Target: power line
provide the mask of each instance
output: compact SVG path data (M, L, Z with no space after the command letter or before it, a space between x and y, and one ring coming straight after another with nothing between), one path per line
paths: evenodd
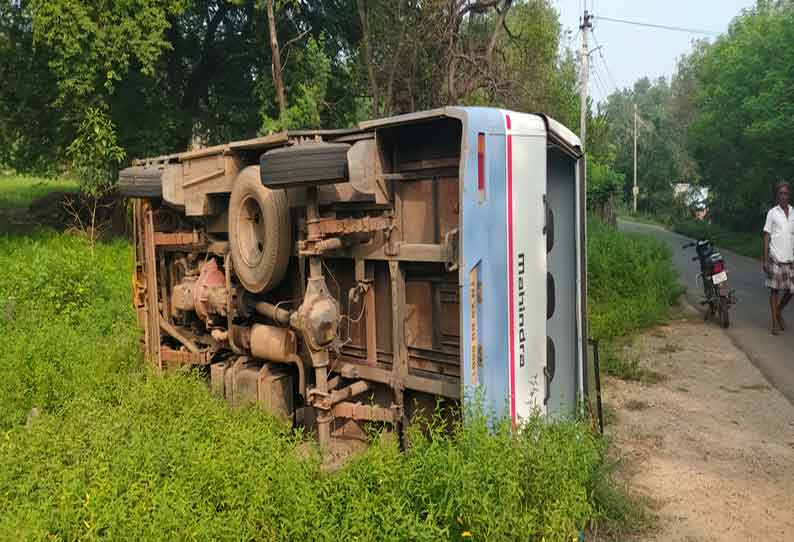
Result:
M603 75L600 70L596 69L597 77L599 80L602 87L602 101L606 102L608 97L610 93L608 84L607 84Z
M616 93L620 92L619 88L615 81L615 79L612 74L606 61L603 52L603 48L600 44L594 32L593 33L594 41L597 46L598 52L610 82L612 85Z
M606 63L605 58L601 55L601 63L607 75L607 79L608 85L606 85L610 87L611 91L617 94L620 94L620 89L611 73L607 64Z
M594 19L611 22L626 24L645 27L675 31L698 34L717 36L721 34L714 31L681 27L654 24L635 21L598 16L593 16Z
M608 92L605 90L607 87L604 83L599 72L595 63L593 63L592 66L593 80L598 91L603 100L608 96Z

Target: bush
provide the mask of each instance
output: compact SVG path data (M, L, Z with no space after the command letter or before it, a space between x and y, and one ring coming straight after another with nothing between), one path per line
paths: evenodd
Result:
M626 235L596 220L590 220L588 226L588 319L590 336L598 340L608 342L618 337L629 335L662 321L683 291L672 263L670 250L664 242L646 236Z
M584 422L532 419L513 433L506 422L494 423L474 411L465 425L432 419L427 432L410 432L411 450L401 453L393 440L376 440L371 448L332 476L321 471L318 453L302 453L310 443L254 408L233 409L212 397L202 378L188 373L153 378L140 359L129 289L132 261L129 243L97 243L93 257L88 243L74 236L42 231L30 237L0 237L0 323L0 525L0 540L386 540L535 539L570 541L590 522L604 516L604 508L596 498L605 483L601 470L602 444ZM25 421L34 404L42 413Z
M609 163L603 163L588 156L588 170L587 199L589 205L603 203L608 201L620 192L625 182L625 175L616 171Z
M201 379L185 375L160 378L137 375L120 379L105 400L87 394L69 404L61 415L38 418L30 431L18 427L6 433L0 443L0 494L6 502L0 522L1 539L220 540L464 540L571 540L597 513L590 496L598 481L602 445L584 424L533 419L515 433L503 422L494 428L482 417L474 416L470 423L449 428L437 423L429 434L411 433L412 449L400 453L394 440L375 442L369 450L332 476L322 473L315 453L304 460L296 451L300 438L254 409L233 410L210 397Z
M132 260L128 243L120 242L99 245L93 258L87 242L75 236L42 230L29 237L4 236L0 238L0 340L0 430L22 423L33 405L50 412L59 410L81 389L100 389L117 374L124 374L137 365L136 348L138 337L130 302L129 284L132 268Z

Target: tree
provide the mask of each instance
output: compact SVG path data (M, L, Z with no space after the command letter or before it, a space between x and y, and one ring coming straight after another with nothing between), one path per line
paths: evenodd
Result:
M57 97L57 90L54 77L49 70L50 57L47 51L33 48L32 21L27 2L0 2L0 95L0 164L15 169L47 174L55 172L59 163L64 137L58 123L58 112L54 104Z
M664 77L651 82L648 78L643 78L634 83L633 89L625 89L609 96L604 111L609 123L609 140L613 143L615 169L625 176L624 194L626 199L630 199L633 184L634 142L634 107L636 103L638 112L638 175L640 182L640 195L637 206L648 213L667 214L673 209L673 184L684 180L677 156L681 154L682 142L675 139L674 120L671 115L672 90Z
M56 130L64 135L56 139L62 147L55 152L59 155L70 141L70 149L85 149L93 135L82 129L88 123L97 128L96 120L100 114L106 120L117 84L133 69L151 75L162 52L169 47L164 33L168 26L167 15L179 13L183 7L181 3L161 0L115 0L101 4L80 2L69 0L32 0L18 5L20 10L19 17L29 22L28 33L19 39L24 43L27 39L33 46L32 57L47 58L47 70L41 65L36 65L36 76L45 75L53 84L48 90L55 93L47 97L53 100L50 106L57 109ZM72 164L84 187L91 191L97 183L107 182L98 178L96 174L82 176L87 170L73 160ZM114 125L108 120L101 125L110 131L104 138L115 143L116 137ZM76 155L72 151L65 153L65 157L72 158Z
M569 124L576 122L577 76L573 54L561 47L561 28L551 0L107 0L101 3L72 0L18 0L0 5L0 123L0 161L21 170L66 165L83 174L69 148L81 135L81 128L99 113L106 119L117 145L130 157L168 153L194 145L208 145L282 129L351 126L363 118L432 108L450 103L495 105L527 111L544 111Z
M563 33L558 14L551 3L545 0L535 1L515 4L507 17L505 27L510 29L500 35L502 51L499 58L503 61L501 78L505 80L502 94L491 94L486 96L485 103L495 103L520 111L543 112L570 126L578 124L579 106L578 63L572 51L563 49Z
M791 143L794 139L794 65L794 8L790 3L759 2L757 7L744 13L735 19L726 35L720 37L697 61L696 67L699 89L696 102L700 112L690 131L690 142L705 183L711 188L711 211L715 220L739 230L759 230L765 209L772 200L772 187L779 179L794 179L794 156L791 152Z
M577 106L577 72L573 55L561 48L562 31L557 12L548 0L519 1L409 0L356 0L361 30L361 61L371 99L371 116L381 116L454 104L472 104L511 107L519 110L548 112L566 123L571 121Z

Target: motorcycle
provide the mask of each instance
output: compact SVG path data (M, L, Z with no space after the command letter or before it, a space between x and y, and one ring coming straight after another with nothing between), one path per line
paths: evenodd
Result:
M707 320L716 314L721 327L728 328L730 324L730 307L736 303L735 292L729 287L727 272L724 259L721 253L716 250L711 240L707 239L700 239L683 245L682 249L694 247L697 255L693 257L692 261L698 260L700 264L700 272L695 279L701 281L703 290L704 298L701 303L708 306L705 318Z

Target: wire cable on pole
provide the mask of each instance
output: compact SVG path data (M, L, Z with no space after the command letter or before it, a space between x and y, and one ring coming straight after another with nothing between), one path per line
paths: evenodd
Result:
M606 86L610 87L610 91L613 93L620 94L620 89L616 83L610 72L609 68L605 61L604 57L601 57L601 63L607 75L606 82L605 80Z
M593 81L595 84L595 86L603 100L608 96L607 88L603 81L595 63L591 64L591 69L593 76Z
M603 48L600 44L593 30L592 34L603 65L607 74L609 81L614 89L616 93L620 93L620 90L605 59L603 52Z
M715 36L721 35L720 33L715 31L664 25L640 22L594 15L593 19L617 23L667 30L674 31Z

